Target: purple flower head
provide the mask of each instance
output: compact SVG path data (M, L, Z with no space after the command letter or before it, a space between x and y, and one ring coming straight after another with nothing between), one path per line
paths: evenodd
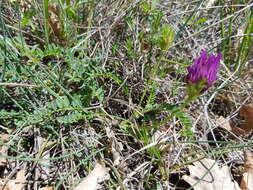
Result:
M200 83L202 83L201 92L202 93L206 91L209 87L211 87L214 82L217 78L217 73L219 69L220 65L220 61L222 57L221 53L219 53L215 56L216 55L208 55L208 53L206 50L202 50L201 54L202 55L194 60L194 64L188 67L187 70L188 70L187 81L189 84L190 85L197 85ZM204 85L203 87L203 83L204 81Z

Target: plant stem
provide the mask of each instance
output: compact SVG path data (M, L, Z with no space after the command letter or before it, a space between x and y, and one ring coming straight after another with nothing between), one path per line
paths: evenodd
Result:
M174 116L175 115L171 114L162 121L158 123L153 126L155 128L157 128L163 125L164 125L171 120ZM193 97L188 97L185 101L184 103L179 106L180 110L183 110L191 101L195 100L198 96L191 96Z

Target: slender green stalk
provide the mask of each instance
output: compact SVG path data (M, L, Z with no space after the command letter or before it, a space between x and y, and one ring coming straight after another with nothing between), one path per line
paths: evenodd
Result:
M71 0L66 0L66 5L69 6L70 6Z
M49 20L48 22L49 16L49 8L48 10L49 5L49 1L47 0L43 0L43 5L44 21L44 28L45 36L47 44L49 44Z
M173 114L171 114L162 121L152 126L155 128L157 128L164 125L170 121L172 120L175 115ZM179 108L182 112L183 110L191 101L195 100L198 96L194 96L192 97L188 97L183 104L179 105Z
M236 67L237 69L240 65L244 65L244 63L245 63L250 51L252 51L253 39L251 35L252 35L253 31L253 11L251 8L249 15L247 19L247 24L244 34L245 32L245 36L244 36L240 46L239 52L236 63ZM240 69L241 71L241 66Z

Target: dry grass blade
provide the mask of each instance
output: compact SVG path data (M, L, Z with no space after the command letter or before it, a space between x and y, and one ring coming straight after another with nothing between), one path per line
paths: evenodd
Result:
M41 188L38 190L54 190L56 189L52 186L49 186Z
M17 87L41 87L41 86L33 84L27 84L13 83L0 83L0 86L4 86Z

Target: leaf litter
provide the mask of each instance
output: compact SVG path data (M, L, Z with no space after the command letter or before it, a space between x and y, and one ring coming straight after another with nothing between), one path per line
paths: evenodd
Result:
M109 179L110 177L109 173L109 169L105 167L100 163L97 162L94 168L88 176L84 178L81 182L74 190L96 190L101 188L101 187L100 183L104 182L104 181Z
M228 131L230 131L236 134L237 135L246 135L250 133L253 129L253 107L252 107L248 105L242 105L239 111L239 115L244 118L245 121L241 124L237 126L232 122L226 119L222 116L221 116L216 120L216 124L218 125L222 128Z
M238 127L234 126L233 125L232 130L235 134L242 135L246 135L250 133L253 129L253 107L252 107L248 105L244 105L240 108L239 112L240 116L244 118L245 120L245 122Z
M8 147L4 145L0 145L0 156L7 156L8 154ZM4 168L7 164L7 159L3 157L0 157L0 168ZM3 134L0 139L3 143L9 142L8 141L8 139L10 135L8 134Z
M3 190L23 190L25 185L26 179L25 172L26 174L26 169L24 168L20 170L16 175L16 179L12 180L4 180L0 181L0 189Z
M228 166L224 166L220 167L217 162L218 161L207 158L205 158L201 160L196 162L192 165L188 166L190 174L191 175L184 175L183 178L186 182L190 184L194 189L195 190L253 190L253 154L250 150L246 150L244 155L245 159L244 164L244 171L242 179L239 187L239 184L233 179L232 175Z
M188 166L190 173L190 175L184 175L183 178L184 180L194 187L195 190L240 190L240 188L237 182L233 181L231 177L231 174L228 167L224 166L220 168L216 161L214 160L206 158L202 160L194 163L194 165L190 165Z
M245 151L245 158L244 171L243 176L241 181L240 186L242 190L253 190L253 153L249 151Z
M118 166L120 162L122 159L123 146L121 142L116 139L115 136L110 136L112 137L107 136L110 140L111 144L110 144L112 156L113 156L112 160L114 164L114 166ZM55 14L51 16L49 16L49 20L51 28L50 28L51 30L50 35L54 34L56 36L61 33L60 30L63 29L60 27L62 27L59 22L59 15ZM245 125L247 124L238 126L243 132L240 133L244 134L248 134L248 131L252 131L247 127L250 125ZM216 1L215 0L211 0L203 3L206 4L206 9L212 8L209 10L213 10L212 7ZM195 51L198 46L200 45L202 45L197 43L195 47L195 44L189 44L190 47L189 50L194 51ZM112 20L113 18L111 15L104 13L105 19L103 20ZM54 156L50 155L50 152L49 152L45 154L45 157L44 157L44 153L40 158L41 158L50 158ZM178 11L176 5L182 6L180 2L178 5L178 2L173 2L173 6L175 6L176 7L172 10L176 10L176 13L178 13ZM134 169L133 175L130 175L131 178L134 174L134 172L138 172L139 171L141 167L137 167L135 171ZM40 189L41 190L48 190L54 187L45 187ZM173 12L169 14L172 14L173 18L175 17L176 19L181 21L180 17L176 16L178 17L173 16L174 13ZM157 178L157 179L161 179L159 174L158 172L156 173L154 173ZM148 163L143 161L142 167L145 168ZM120 22L120 24L124 26L124 23L121 23L120 17L116 20ZM187 32L195 32L189 28L188 27L187 30ZM5 167L7 163L5 159L2 166ZM112 12L113 12L113 8L112 10L110 6L107 9ZM170 10L171 9L167 8L169 6L164 6L169 12ZM175 157L178 158L179 158L183 155L178 153L178 157ZM7 155L7 150L6 151L2 151L4 152L3 155ZM84 181L86 180L87 182L87 178L91 175L93 171L92 171L89 176L84 179ZM52 13L53 11L49 9L49 13ZM43 163L41 161L40 164L35 165L38 166ZM55 180L57 178L54 176L53 180ZM84 187L83 188L88 188L90 187L88 186ZM119 9L114 9L118 12ZM174 162L176 163L177 162L175 158ZM188 9L187 7L187 10L182 10L184 11L188 11ZM216 19L216 14L214 15L215 19ZM97 47L95 48L94 49L94 53L95 51ZM4 147L7 149L7 147L6 146L2 146ZM187 47L183 47L186 49L187 51ZM171 158L171 154L167 154L170 156ZM193 6L189 6L191 9L192 7ZM153 169L152 172L156 170L154 169ZM106 19L107 17L111 19ZM103 42L101 42L102 44L103 47ZM108 56L111 58L111 55ZM93 187L91 186L90 186L91 189ZM201 14L201 16L205 16L203 15ZM208 41L210 40L208 37ZM210 48L210 46L208 45L209 47L207 48ZM53 168L53 164L52 162L52 166ZM70 166L68 165L66 164L66 166ZM95 174L92 176L96 176ZM86 184L84 183L82 182L82 184ZM174 53L177 54L178 52ZM128 61L123 60L126 62ZM78 176L78 172L77 175L75 176ZM119 13L121 13L120 10ZM57 30L58 30L60 31L58 32ZM107 59L108 58L104 59L107 60ZM138 22L137 25L138 27ZM208 33L207 31L206 34ZM58 38L60 37L59 35ZM120 52L120 47L119 50ZM170 127L172 128L171 125ZM240 131L239 128L238 130ZM47 168L42 168L45 169ZM44 178L46 177L41 177ZM248 181L250 180L245 180ZM155 0L154 2L156 2ZM199 8L201 8L200 6ZM117 13L116 15L118 15ZM122 15L124 15L123 13ZM213 38L212 40L214 40ZM109 42L108 44L110 44ZM213 45L215 45L214 43ZM229 130L231 130L230 128ZM90 178L92 178L91 176ZM148 181L147 183L149 183ZM188 4L187 6L188 7ZM140 24L141 26L141 23ZM99 45L99 42L98 43ZM93 55L93 52L92 53ZM246 121L246 118L245 119ZM113 132L113 129L112 130ZM94 180L94 177L93 178ZM189 29L189 31L188 30Z

